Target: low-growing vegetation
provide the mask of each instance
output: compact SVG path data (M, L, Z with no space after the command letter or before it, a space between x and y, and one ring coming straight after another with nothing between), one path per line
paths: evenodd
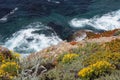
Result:
M105 31L101 33L99 33L87 32L87 38L90 39L103 37L110 37L115 35L119 35L119 29L114 29L116 30Z
M109 80L110 78L111 77L107 75L113 75L113 72L115 71L119 72L120 66L120 52L116 51L117 52L114 52L107 48L109 47L108 43L98 44L96 43L87 43L87 44L81 47L80 45L78 48L74 49L71 51L60 56L61 60L60 62L60 59L56 67L53 69L49 71L44 74L43 73L44 77L40 77L41 79L46 80L94 80L98 79L98 80L102 78L104 75L105 80ZM70 56L71 52L75 54L76 56L77 57L71 58L70 57ZM119 78L117 78L118 76L113 79L113 80L117 80ZM110 43L112 43L114 45L117 43L109 42ZM114 73L114 74L118 74L119 73ZM113 49L116 47L115 45ZM78 57L78 55L79 55L81 56ZM65 59L65 63L64 61Z
M18 73L20 70L19 60L20 56L19 54L11 51L6 51L6 53L1 51L0 52L0 80L13 80L13 78L18 76Z
M116 68L118 64L119 66L120 62L120 53L114 53L105 51L101 51L101 52L94 53L91 55L85 58L84 57L83 65L86 66L90 65L98 61L104 61L102 60L110 62L112 64L116 65Z
M112 66L113 65L106 61L99 61L95 63L88 66L89 67L84 68L78 72L78 75L80 78L87 79L89 80L90 78L90 80L93 79L105 74L106 73L108 73L113 69L115 68Z
M73 62L71 61L75 59L80 56L78 54L70 53L69 54L65 54L62 59L63 64L64 63L68 63Z
M106 49L109 51L114 52L120 52L120 46L119 48L120 44L120 39L117 39L113 40L110 42L108 42L104 45L106 45Z
M80 42L75 42L69 43L74 46L78 45L77 46L77 47L67 51L68 52L63 52L57 56L51 57L43 57L35 55L28 58L20 59L20 55L14 52L10 52L9 55L3 55L6 53L0 53L0 79L3 80L119 80L120 78L120 47L119 49L120 43L120 39L115 39L110 42L102 43L84 43L84 45L80 44L78 43ZM48 53L45 54L49 54L50 50L49 52L47 51ZM30 59L31 58L33 59Z

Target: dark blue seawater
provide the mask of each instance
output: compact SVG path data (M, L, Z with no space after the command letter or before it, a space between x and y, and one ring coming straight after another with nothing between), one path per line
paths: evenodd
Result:
M85 29L96 31L103 30L111 30L120 27L120 0L0 0L0 44L12 50L14 50L21 53L29 53L38 51L43 49L51 45L54 45L58 43L63 40L67 39L69 35L76 31L76 30Z

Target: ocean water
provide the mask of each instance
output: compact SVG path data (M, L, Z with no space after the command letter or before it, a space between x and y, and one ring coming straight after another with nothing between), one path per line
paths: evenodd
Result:
M41 50L52 45L55 45L62 41L67 39L69 35L78 30L91 30L95 31L106 30L112 30L118 28L120 28L120 0L0 0L0 45L4 46L19 53L28 54Z

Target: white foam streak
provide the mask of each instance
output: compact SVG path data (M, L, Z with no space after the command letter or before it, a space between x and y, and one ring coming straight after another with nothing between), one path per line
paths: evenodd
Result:
M61 3L59 1L55 0L47 0L48 2L52 2L57 4Z
M4 16L0 19L0 22L6 22L8 18L8 16L9 16L15 13L16 10L17 12L18 8L17 7L15 8L10 12Z
M80 19L74 18L73 21L72 19L70 24L75 27L83 27L90 21L87 19Z
M79 27L77 28L82 27L89 26L93 27L97 29L107 30L111 30L115 29L120 28L120 10L112 12L102 15L104 16L99 17L101 16L96 16L90 19L81 19L75 18L70 21L70 25L73 27Z

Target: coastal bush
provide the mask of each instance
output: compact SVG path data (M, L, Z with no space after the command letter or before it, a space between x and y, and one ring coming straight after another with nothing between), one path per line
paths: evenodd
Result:
M120 78L120 70L115 70L110 73L112 74L108 74L100 77L94 80L119 80Z
M83 65L86 66L90 65L98 61L104 61L102 60L110 62L112 64L116 65L116 66L119 70L119 67L118 67L120 64L120 53L115 53L103 51L95 53L94 53L87 57L83 60Z
M105 43L106 47L105 45L106 50L113 52L120 52L120 39L114 39L116 40L112 40L111 42L107 42Z
M19 66L16 62L7 62L3 63L0 67L0 69L4 71L5 72L9 73L10 75L15 76L17 75L17 71L18 71L20 67Z
M12 51L7 51L7 52L6 54L4 50L3 53L1 51L0 56L0 80L11 80L16 76L18 75L18 71L20 71L20 67L18 63L19 63L20 56L21 55L17 53ZM7 54L9 55L6 55Z
M62 62L65 63L70 63L71 62L78 57L79 57L79 55L74 53L67 53L69 54L65 54L62 59Z
M104 51L106 49L102 47L102 45L95 43L87 43L83 45L79 45L79 47L74 49L73 48L71 52L73 53L82 54L86 54L87 57L89 54L95 53L99 51Z
M5 60L4 56L0 54L0 64Z
M63 53L63 54L59 56L57 62L58 60L57 66L56 64L55 68L52 69L47 71L46 73L40 75L40 80L79 80L81 79L77 78L77 74L78 70L83 68L83 66L81 62L82 61L82 57L81 59L82 56L78 56L80 55L76 53L72 53L66 52L68 53Z
M96 78L100 76L100 75L104 75L106 73L110 72L111 69L114 69L114 67L112 66L113 65L106 61L99 61L94 64L89 65L88 67L84 68L78 72L78 75L79 77L84 79L84 78L88 79L88 80L92 78Z
M74 78L74 74L68 73L69 72L64 73L61 71L57 69L52 69L54 70L51 70L48 72L41 76L40 75L40 80L77 80Z
M6 55L2 53L0 53L0 63L4 61L9 61L7 62L12 61L16 61L17 63L20 58L20 54L12 51L11 50L9 54L10 56L11 57L7 56L6 58Z
M47 72L41 75L40 76L40 80L80 80L77 76L77 74L78 70L83 68L84 67L81 63L82 57L81 59L81 55L80 57L76 57L78 58L74 60L69 64L67 64L60 62L58 64L54 69L50 70Z
M40 70L42 69L41 66L42 66L47 70L43 73L37 74L38 75L34 77L36 80L94 80L96 79L101 80L108 80L112 79L111 77L107 77L107 75L110 75L115 76L113 75L112 75L114 71L119 70L120 64L120 54L117 50L117 52L113 52L107 48L110 47L105 43L100 44L96 43L91 43L87 42L83 45L84 44L79 44L79 41L77 44L78 47L73 49L71 49L67 52L64 52L60 54L60 55L53 59L53 57L43 57L43 58L39 56L32 56L32 59L26 59L21 63L23 71L25 72L26 70L29 71L33 70L34 67L39 64L40 66L39 70L37 72L41 72ZM43 64L48 64L50 62L51 64L55 64L55 66L53 68L49 69ZM27 76L28 79L30 80L34 79L32 77L34 76L32 76L33 75L29 73ZM19 78L18 76L19 80L21 80L23 78L26 78L26 76L21 75L22 78ZM116 80L118 79L119 76L116 76ZM101 77L105 77L102 79L101 78ZM47 51L46 54L48 54ZM117 73L116 73L117 75L119 74ZM17 78L15 79L18 80ZM75 45L74 43L73 45ZM114 78L113 80L115 80ZM50 53L50 50L49 51Z
M0 69L0 80L10 80L14 77L10 76L8 76L10 75L6 72Z
M17 59L18 59L22 56L18 53L14 52L11 53L13 53L13 57Z

